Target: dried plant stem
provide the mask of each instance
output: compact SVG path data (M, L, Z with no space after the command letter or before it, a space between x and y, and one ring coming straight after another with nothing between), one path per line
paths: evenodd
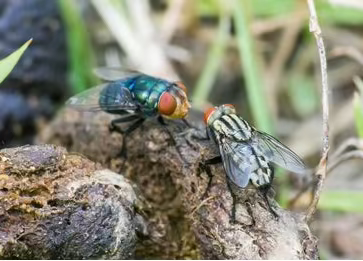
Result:
M314 35L318 48L321 68L322 86L322 102L323 124L323 143L322 156L318 166L317 172L315 174L317 181L314 191L314 196L312 201L306 213L305 218L308 222L316 211L317 206L326 176L327 170L327 165L329 146L329 101L328 97L329 89L328 84L327 67L326 54L324 44L320 27L318 23L318 20L314 3L314 0L307 0L309 10L310 14L310 21L309 26L310 30Z

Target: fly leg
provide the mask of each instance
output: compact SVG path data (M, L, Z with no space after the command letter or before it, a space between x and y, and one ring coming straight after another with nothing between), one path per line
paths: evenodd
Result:
M270 186L266 186L258 189L267 205L268 209L273 216L274 216L276 220L277 218L278 220L279 216L276 212L272 207L269 199L267 193L268 195L268 192L270 188Z
M193 126L184 118L182 118L183 123L189 128L193 128Z
M170 130L165 126L169 125L164 121L163 117L159 115L157 118L158 122L162 125L164 130L167 132L168 132L169 135L173 144L172 145L176 146L176 144L177 144L175 139Z
M166 132L168 133L171 139L173 147L174 145L178 153L181 157L184 162L186 163L188 162L183 156L183 155L179 149L179 148L175 139L174 136L170 130L165 126L169 125L165 122L163 117L159 115L157 118L158 121Z
M226 177L227 181L227 187L231 195L232 199L231 217L231 218L230 222L232 223L236 223L236 206L237 198L234 192L233 191L231 184L228 178L229 177Z
M217 164L222 163L222 159L221 156L218 156L207 160L202 163L200 163L199 167L207 174L208 178L208 183L205 191L202 196L202 199L204 199L208 193L211 187L212 183L213 175L210 168L210 165L214 165Z
M206 129L206 136L204 137L195 137L199 140L202 141L206 141L211 140L207 127Z
M136 115L130 115L125 117L111 121L110 128L111 132L115 131L123 135L123 139L122 146L121 150L118 156L119 156L126 159L127 158L126 143L126 137L141 125L145 120L144 118L140 118L140 116ZM136 118L136 121L131 124L128 128L124 130L122 129L117 125L115 124L127 122L135 120Z
M270 183L266 185L258 188L258 190L261 194L264 200L265 201L268 208L268 209L273 216L274 216L276 220L277 218L278 220L279 216L276 212L272 207L270 203L270 201L268 197L268 193L271 187L271 183ZM271 182L273 179L275 174L274 169L273 167L269 165L269 166L271 170Z

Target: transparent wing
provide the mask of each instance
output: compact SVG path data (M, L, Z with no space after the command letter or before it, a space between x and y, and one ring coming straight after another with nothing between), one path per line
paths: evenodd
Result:
M132 70L124 70L120 68L104 67L98 67L100 68L95 68L93 71L96 76L103 80L108 81L114 81L122 79L129 77L134 77L139 75L143 75L140 72Z
M300 157L295 153L272 136L264 132L254 131L251 140L251 145L258 148L270 161L290 171L297 173L302 174L306 173L306 167L304 163Z
M249 181L251 173L258 168L255 158L251 149L249 145L245 143L238 143L233 141L229 139L219 139L219 146L220 152L227 175L233 183L242 188L246 187Z
M102 84L80 93L72 97L66 101L66 106L79 110L95 111L108 110L106 111L127 110L135 110L139 107L137 105L133 100L130 91L126 88L117 88L117 91L111 92L104 92L105 88L108 88L109 84ZM106 102L100 103L101 100L111 102Z

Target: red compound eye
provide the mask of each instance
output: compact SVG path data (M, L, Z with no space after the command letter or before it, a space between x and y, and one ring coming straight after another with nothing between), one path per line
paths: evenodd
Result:
M184 86L183 82L179 81L174 83L176 84L176 85L186 93L187 93L187 89L185 85Z
M177 106L177 103L175 99L170 93L166 92L164 92L161 96L158 105L158 110L160 114L167 115L172 115L174 112Z
M213 112L215 112L216 108L214 107L210 107L212 108L209 108L205 111L204 116L204 121L206 125L207 125L209 117L210 117Z

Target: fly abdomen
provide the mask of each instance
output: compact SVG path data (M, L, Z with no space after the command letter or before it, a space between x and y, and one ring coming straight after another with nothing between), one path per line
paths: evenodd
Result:
M271 185L272 181L272 171L269 166L265 168L259 168L251 173L250 179L253 185L258 188L260 187L267 186Z

